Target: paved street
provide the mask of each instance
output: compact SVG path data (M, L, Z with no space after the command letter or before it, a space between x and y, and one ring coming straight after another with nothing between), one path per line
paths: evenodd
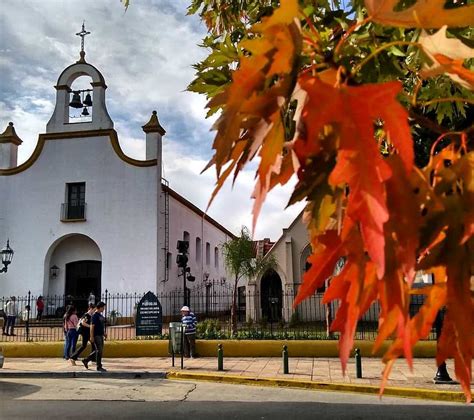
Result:
M474 407L456 403L452 404L429 401L384 397L380 401L379 397L344 393L299 390L185 381L174 381L159 379L125 379L89 378L61 379L27 378L0 379L0 419L36 419L40 418L57 419L112 418L116 419L139 418L157 418L230 419L298 419L331 418L364 419L368 418L401 419L474 419Z
M336 358L290 358L289 363L290 374L283 374L281 358L261 357L246 357L242 358L224 358L224 375L260 378L280 378L331 383L342 383L380 386L381 376L383 365L379 358L362 358L363 375L361 379L357 379L354 359L349 360L347 371L345 377L342 373L340 360ZM405 360L401 359L395 363L390 376L388 386L430 389L444 391L461 391L460 385L435 385L432 380L436 371L436 364L434 359L415 359L413 372L409 368ZM79 361L76 366L72 366L61 358L7 358L4 366L0 371L0 376L13 372L50 372L54 373L77 372L87 372ZM171 359L163 357L144 357L140 358L106 358L104 364L110 373L117 372L165 372L171 370ZM199 373L217 373L217 358L198 358L196 359L185 359L185 371ZM448 361L448 370L454 378L454 370L452 361ZM177 358L174 369L179 371L180 359Z

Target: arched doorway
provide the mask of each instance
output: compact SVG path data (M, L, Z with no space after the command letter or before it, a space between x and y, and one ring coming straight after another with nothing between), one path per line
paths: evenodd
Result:
M282 319L282 311L283 299L281 278L275 270L269 269L263 276L261 282L261 300L262 318L266 319L270 322L275 322Z
M101 261L82 260L84 261L77 261L66 264L65 294L67 297L71 297L72 303L76 306L79 313L82 313L87 307L88 297L91 292L96 296L96 300L101 294Z
M54 306L58 306L57 297L61 297L61 307L70 304L72 299L74 304L79 305L79 310L84 309L87 302L87 298L92 290L97 300L100 296L101 288L102 255L98 245L92 238L82 234L69 234L57 239L50 247L45 257L45 279L44 294L54 298ZM50 269L53 265L57 267L56 273L53 276ZM62 302L62 296L66 296L66 300ZM76 302L79 297L81 299Z

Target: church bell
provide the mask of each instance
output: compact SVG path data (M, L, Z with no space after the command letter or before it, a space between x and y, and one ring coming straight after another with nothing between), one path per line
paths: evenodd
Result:
M82 116L84 116L85 117L90 115L88 111L87 107L84 107L82 112L81 115Z
M91 106L92 106L92 102L91 95L88 93L86 96L84 101L83 104L88 107Z
M75 108L82 108L83 105L82 104L79 92L74 90L72 99L69 105L70 107Z

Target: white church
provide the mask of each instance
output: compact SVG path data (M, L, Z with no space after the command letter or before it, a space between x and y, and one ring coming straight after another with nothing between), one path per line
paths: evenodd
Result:
M211 280L224 285L227 277L221 249L222 244L234 237L232 233L172 189L162 177L162 143L165 132L154 110L143 129L146 140L146 159L139 160L128 157L120 147L119 138L106 107L106 82L99 70L85 60L85 53L82 46L79 60L63 70L57 81L55 109L31 156L24 163L18 164L18 148L23 144L11 122L0 136L0 249L8 238L15 258L0 278L0 296L25 295L29 290L34 295L62 295L83 296L93 292L97 297L107 289L111 293L132 291L161 293L183 288L183 280L176 262L178 240L189 241L189 273L196 278L196 284Z

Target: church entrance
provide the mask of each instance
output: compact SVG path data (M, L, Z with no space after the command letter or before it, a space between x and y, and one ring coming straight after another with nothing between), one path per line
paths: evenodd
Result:
M276 271L270 268L263 276L261 282L261 301L262 317L270 322L276 322L282 319L282 305L283 301L282 296L282 283L280 277Z
M83 313L87 308L89 294L93 292L96 298L96 302L100 300L101 288L101 261L83 260L85 261L77 261L66 264L66 273L65 290L66 300L68 304L72 303L76 306L78 313Z

